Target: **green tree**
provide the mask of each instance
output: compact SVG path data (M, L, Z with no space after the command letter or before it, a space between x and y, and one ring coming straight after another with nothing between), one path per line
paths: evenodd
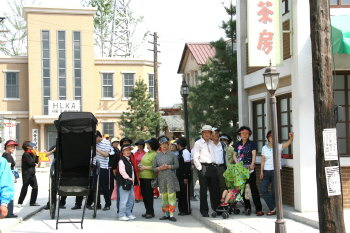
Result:
M198 84L195 86L190 88L189 103L189 113L190 133L192 137L197 137L202 125L207 124L220 128L226 134L233 135L236 130L236 124L238 120L238 108L237 85L237 55L233 48L234 44L232 41L235 41L236 36L235 21L233 17L235 14L235 7L231 4L229 8L225 8L231 19L227 22L223 22L222 26L230 40L226 41L222 38L217 41L211 43L216 52L215 56L209 60L206 64L201 67L201 74L198 78Z
M23 16L23 5L32 5L38 1L32 0L17 0L15 1L7 1L9 9L5 14L5 18L0 26L0 30L6 31L0 33L0 51L5 55L10 56L27 55L27 33L26 22Z
M142 80L137 81L132 93L128 102L128 111L123 113L120 120L119 124L123 132L123 135L131 138L135 140L142 139L147 139L155 135L156 131L156 127L160 125L161 118L159 113L154 111L154 102L149 95L147 85Z

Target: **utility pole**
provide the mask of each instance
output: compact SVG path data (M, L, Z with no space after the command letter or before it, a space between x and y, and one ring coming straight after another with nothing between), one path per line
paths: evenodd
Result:
M341 188L339 156L334 160L326 160L324 149L324 145L323 134L325 129L334 129L336 125L334 113L333 83L332 64L330 25L329 4L329 0L309 0L310 8L310 29L312 49L312 59L313 81L314 99L315 121L316 164L316 174L318 202L319 228L321 233L345 233L343 210L343 203L341 191L336 196L329 195L327 180L326 170L331 167L335 168L338 170L332 178Z
M159 45L157 41L157 40L159 37L157 36L157 32L154 32L153 37L153 42L148 42L152 44L153 44L153 49L148 49L151 51L153 51L154 63L154 102L155 112L159 112L159 104L158 85L158 53L160 53L160 51L158 51L158 47ZM158 124L156 131L156 135L158 138L159 134L159 126Z

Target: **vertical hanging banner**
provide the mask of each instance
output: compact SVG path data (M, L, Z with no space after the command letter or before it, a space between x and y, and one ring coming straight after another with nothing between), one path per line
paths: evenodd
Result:
M249 66L269 66L271 60L272 67L281 65L283 60L282 55L282 26L281 19L280 0L247 0L248 34L248 46Z

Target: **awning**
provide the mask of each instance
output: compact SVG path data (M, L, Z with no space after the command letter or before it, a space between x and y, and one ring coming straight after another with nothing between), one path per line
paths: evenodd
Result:
M350 15L341 15L337 16L331 16L332 39L332 46L333 54L350 54L350 23L349 25L350 19Z

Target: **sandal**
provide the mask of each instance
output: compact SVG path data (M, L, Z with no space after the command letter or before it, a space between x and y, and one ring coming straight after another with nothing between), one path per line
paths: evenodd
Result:
M273 211L269 211L267 214L267 216L275 215L276 214L276 210L271 210Z

